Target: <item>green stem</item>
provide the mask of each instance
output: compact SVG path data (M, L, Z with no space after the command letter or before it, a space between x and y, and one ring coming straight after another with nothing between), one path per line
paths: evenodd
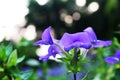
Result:
M71 56L64 50L63 49L59 44L55 43L53 44L55 45L61 50L64 55L71 59Z
M74 64L74 69L75 67L74 76L74 80L76 80L77 67L78 56L77 52L77 48L75 48L74 51L74 58L73 56Z
M74 72L74 80L76 80L76 74Z
M45 77L47 74L48 66L46 61L42 63L42 73L44 76L40 77L43 79L41 80L46 80L46 77Z

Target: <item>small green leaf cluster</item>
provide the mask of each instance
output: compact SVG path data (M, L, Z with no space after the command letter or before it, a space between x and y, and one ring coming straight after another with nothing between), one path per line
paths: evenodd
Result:
M83 56L80 51L77 51L77 58L76 56L77 61L75 60L73 59L75 59L74 56L75 55L74 52L75 54L74 49L71 49L68 54L72 57L70 58L71 57L67 57L59 58L59 59L66 64L67 68L69 71L67 72L68 74L71 73L77 74L77 73L82 71L82 70L81 67L82 69L82 64L87 63L85 59L83 59ZM75 65L75 63L76 63L76 64Z
M18 66L18 63L22 62L24 60L25 56L23 56L19 58L18 59L17 51L15 48L14 50L12 44L9 44L6 46L2 44L0 46L0 79L3 80L24 80L22 79L27 80L29 78L32 73L32 71L23 71L25 72L21 71L23 72L19 71L17 64Z

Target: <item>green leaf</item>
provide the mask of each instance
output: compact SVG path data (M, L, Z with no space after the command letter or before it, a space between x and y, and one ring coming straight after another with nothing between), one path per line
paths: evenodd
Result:
M0 61L4 61L8 58L7 57L5 52L6 50L4 46L0 46Z
M3 72L4 70L4 68L0 67L0 72Z
M17 59L17 63L18 63L22 62L25 58L25 55Z
M20 78L19 76L14 79L16 80L22 80L21 77Z
M74 73L74 67L75 66L71 65L72 64L68 62L67 64L66 62L66 66L68 70L69 71Z
M9 44L6 48L6 55L9 56L12 52L13 49L12 44Z
M40 65L40 64L38 60L34 59L28 59L26 62L26 64L30 66L35 66L33 67L38 66Z
M120 31L116 31L113 33L120 34Z
M6 76L5 76L1 79L4 80L8 80L10 79Z
M22 79L23 80L28 80L28 78L32 75L33 71L32 70L29 70L21 72L21 75L20 75Z
M57 58L63 62L69 62L69 59L65 58Z
M120 45L118 40L115 36L113 39L113 44L119 47L120 47Z
M70 50L69 52L70 56L71 54L73 58L74 55L74 48Z
M17 50L14 50L10 55L8 59L7 66L9 67L16 66L17 62Z

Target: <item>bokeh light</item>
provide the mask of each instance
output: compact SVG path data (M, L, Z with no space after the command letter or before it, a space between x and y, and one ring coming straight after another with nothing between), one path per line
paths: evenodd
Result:
M64 9L61 9L60 12L60 18L63 22L64 20L64 19L68 12Z
M93 2L89 4L88 7L88 11L91 13L96 12L99 8L99 4L97 2Z
M76 12L74 12L72 16L73 18L73 20L78 21L79 20L81 16L80 13Z
M24 26L26 23L25 16L29 13L28 6L28 0L11 0L13 1L9 0L1 0L0 5L0 12L1 10L0 17L0 41L1 41L5 38L7 40L11 40L15 42L19 41L20 37L21 37L20 33L19 33L22 27L24 27Z
M36 29L34 25L29 25L24 31L24 36L23 34L24 38L26 38L28 40L34 40L37 36Z
M48 4L46 3L50 0L35 0L37 1L39 5L44 6L42 5Z
M73 21L73 19L71 15L66 15L64 19L65 23L69 25L72 25Z
M0 27L0 42L5 38L7 40L14 41L12 42L17 42L21 39L21 35L20 32L21 28L19 27L14 27L16 26L12 27Z
M76 5L80 7L84 7L86 4L86 0L76 0Z
M9 0L1 0L0 5L0 12L1 10L0 17L0 26L5 26L3 27L7 26L8 28L8 26L11 27L18 26L22 24L24 25L25 17L26 13L27 15L29 11L27 7L28 7L28 1L26 0L11 0L13 1Z
M21 28L19 27L7 27L3 30L4 34L4 39L5 37L7 41L8 40L15 42L19 42L19 41L21 38L22 37L20 33Z

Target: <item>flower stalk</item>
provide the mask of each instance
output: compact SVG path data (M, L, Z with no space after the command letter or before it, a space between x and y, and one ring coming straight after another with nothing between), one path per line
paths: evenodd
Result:
M77 63L78 59L77 48L74 48L74 58L73 56L74 64L74 69L75 67L74 76L74 80L76 80L77 68Z
M63 49L59 44L55 43L53 44L56 45L62 52L65 56L71 59L71 56L64 50Z

